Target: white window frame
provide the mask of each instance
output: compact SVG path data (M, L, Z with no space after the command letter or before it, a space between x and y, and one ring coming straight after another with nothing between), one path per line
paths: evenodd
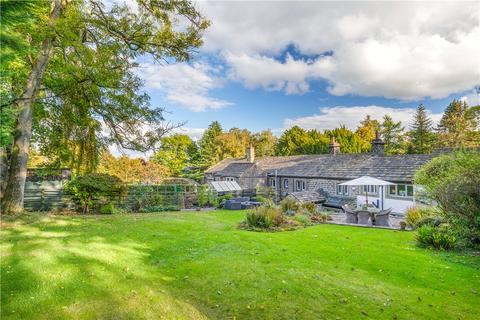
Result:
M233 177L225 177L225 181L235 181L237 180Z
M387 195L390 197L410 199L414 197L414 188L412 184L398 184L393 186L389 186ZM395 190L394 194L391 191L393 187ZM409 188L411 191L411 195L408 195ZM401 188L404 190L400 191L400 189Z
M369 194L378 194L378 187L374 185L364 185L363 188L363 193L367 192Z
M270 183L271 187L275 188L276 186L276 179L274 178L272 179L271 179Z
M337 184L337 194L340 195L348 195L348 186L344 186L344 185Z
M283 182L284 189L288 189L289 183L288 179L284 179L284 184Z

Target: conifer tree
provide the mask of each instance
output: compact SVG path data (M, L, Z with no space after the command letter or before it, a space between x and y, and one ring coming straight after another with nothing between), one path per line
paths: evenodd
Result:
M201 155L199 165L206 168L216 163L220 160L219 155L219 147L217 141L218 137L223 134L223 129L218 121L213 121L206 130L203 134L199 142L199 147Z
M471 147L478 146L479 142L477 139L477 121L474 114L466 102L454 99L447 107L437 128L439 135L439 146L444 147L454 148Z
M385 144L385 154L397 154L404 153L404 127L402 127L401 121L397 122L393 121L392 117L389 115L385 115L382 122L380 130L381 136Z
M435 139L435 135L433 131L433 122L428 116L426 109L421 103L417 108L411 128L411 131L409 132L410 142L407 151L408 153L419 154L424 154L429 153L433 150Z

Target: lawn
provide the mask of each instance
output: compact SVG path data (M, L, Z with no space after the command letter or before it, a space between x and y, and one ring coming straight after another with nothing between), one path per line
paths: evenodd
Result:
M415 247L414 233L330 225L319 225L301 230L277 233L260 233L238 230L236 226L243 218L244 212L214 211L216 212L166 213L85 217L51 217L27 216L20 220L8 221L4 219L1 232L1 319L311 319L475 319L480 313L480 255L473 253L436 252Z

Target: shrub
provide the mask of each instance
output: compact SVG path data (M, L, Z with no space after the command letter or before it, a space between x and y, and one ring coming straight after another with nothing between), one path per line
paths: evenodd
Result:
M266 206L262 206L255 208L246 214L246 223L249 227L258 228L268 229L273 227L280 226L284 222L284 218L282 213L278 207Z
M415 229L417 226L418 221L424 219L422 218L438 216L440 214L438 210L432 207L417 206L415 207L411 207L406 210L406 217L405 222L410 226Z
M210 189L208 185L203 185L199 187L197 197L198 205L202 207L210 206L217 207L219 203L215 193Z
M315 203L311 202L305 202L300 205L300 208L304 209L309 215L312 215L317 213L317 205Z
M67 183L65 187L66 192L71 193L73 196L74 200L79 202L84 214L88 213L93 206L105 199L111 200L115 198L119 198L125 193L125 187L122 181L118 177L101 173L90 173L75 178Z
M327 213L316 213L310 217L313 222L320 223L325 223L328 221L329 221L333 220L331 216Z
M421 227L425 225L430 225L434 227L436 227L443 223L444 221L444 219L442 217L438 216L426 216L417 221L414 227L417 228Z
M118 211L112 203L108 203L102 206L101 205L100 212L102 214L114 214L118 213Z
M447 250L451 249L455 246L456 242L456 238L453 234L448 224L443 224L437 227L427 224L422 226L417 229L416 239L419 244L424 246L433 248L439 250Z
M431 198L437 202L447 221L466 245L474 247L480 245L480 187L480 152L473 152L463 151L435 158L421 168L415 175L415 183L423 186L426 192Z
M305 226L311 225L312 223L312 222L309 215L298 214L296 215L295 215L293 219L301 224Z
M293 215L299 209L299 205L297 201L292 197L287 197L281 201L280 204L281 209L283 213L290 215L293 211Z
M261 202L261 203L274 202L271 199L264 197L260 195L256 195L253 199L252 197L252 201Z

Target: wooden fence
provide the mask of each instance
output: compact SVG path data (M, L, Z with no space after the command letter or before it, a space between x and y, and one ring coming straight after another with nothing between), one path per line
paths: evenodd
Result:
M47 211L59 209L65 209L74 207L70 196L64 193L63 189L64 181L45 181L37 182L27 181L25 187L25 191L24 204L25 210L32 211Z
M186 208L191 208L197 199L197 188L193 185L175 185L128 186L128 191L126 195L120 198L118 195L112 195L111 199L118 207L122 207L130 211L137 211L142 208L150 206L153 204L163 206L169 206L181 209ZM75 204L71 196L63 191L64 184L68 181L58 181L40 181L36 182L30 181L26 181L24 204L25 210L32 211L46 211L68 209L75 209Z

